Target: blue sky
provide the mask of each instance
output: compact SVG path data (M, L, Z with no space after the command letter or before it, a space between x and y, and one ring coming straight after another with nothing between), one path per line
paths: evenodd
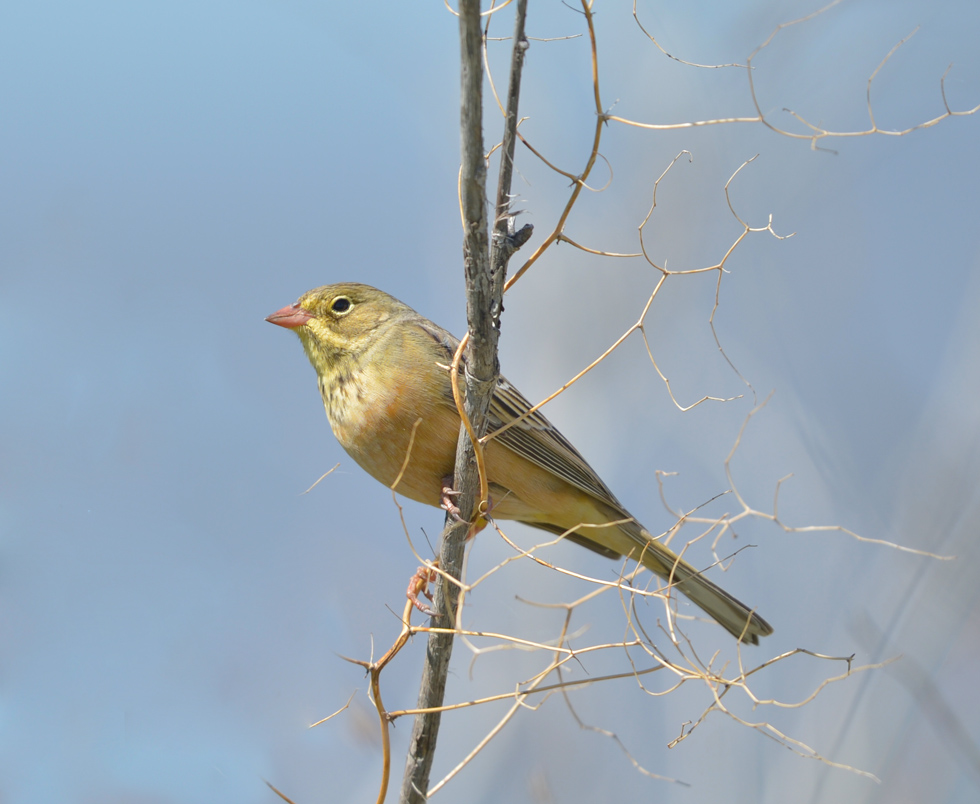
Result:
M0 798L11 801L272 802L266 779L297 800L373 801L380 757L363 674L338 656L376 656L394 638L406 580L416 566L389 495L342 453L329 431L311 371L295 338L262 320L312 286L348 279L376 284L458 334L464 325L457 182L457 23L440 2L393 8L289 2L68 3L42 0L0 11L0 410ZM682 148L693 153L664 179L644 242L671 269L714 264L739 234L721 190L741 162L760 154L731 185L738 214L794 238L754 234L730 258L715 323L725 353L768 406L753 419L731 466L739 490L754 507L770 511L776 482L788 473L779 508L788 525L837 524L864 535L959 557L942 563L859 542L839 532L787 533L761 520L745 520L719 554L753 543L718 580L776 626L752 663L798 647L867 663L902 654L904 661L841 682L803 709L751 712L836 760L876 773L882 784L790 754L759 734L715 715L675 749L665 747L708 703L703 687L652 698L625 682L575 692L576 711L591 724L616 732L644 766L691 788L642 777L609 740L579 729L560 697L518 717L442 795L453 801L912 801L973 802L979 784L974 679L980 634L976 585L980 363L977 117L971 116L907 136L834 141L835 156L752 124L656 133L609 125L601 147L613 173L607 191L585 194L566 231L578 243L631 252L656 178ZM658 495L656 470L679 473L664 482L672 506L692 508L728 487L723 466L753 395L718 353L709 326L715 275L671 279L653 305L647 329L656 359L684 404L706 395L744 398L678 412L636 338L546 410L636 516L657 533L673 524ZM864 128L866 78L897 40L922 26L877 78L872 94L879 126L900 129L942 113L938 79L951 61L946 96L957 110L980 104L976 3L850 2L783 34L755 63L760 105L786 125L786 106L832 129ZM634 323L657 278L643 261L592 258L560 245L507 295L501 346L504 372L533 400L552 392ZM637 30L625 3L598 9L603 102L622 117L661 123L752 114L743 70L699 70L667 60ZM584 162L594 120L585 40L532 41L522 97L523 133L554 162L575 172ZM640 10L668 51L696 62L741 62L777 25L816 8L798 3L710 3ZM572 600L583 587L518 564L470 597L472 623L553 637L556 623L516 599ZM449 695L457 701L507 689L536 670L540 657L498 653L475 662L459 645ZM539 244L567 195L567 184L519 149L518 203ZM761 679L759 693L797 700L841 668L798 657ZM447 716L436 773L448 772L500 715L492 709ZM544 39L582 33L581 15L551 1L532 5L528 33ZM387 676L384 702L397 709L414 703L422 643L418 639ZM581 612L582 640L622 639L622 612L613 599ZM439 534L440 512L406 503L406 523L417 547ZM579 571L612 579L615 566L569 545L548 554ZM469 557L474 577L509 555L506 546L486 532ZM693 625L699 652L736 655L720 630ZM583 665L578 678L624 668L622 657ZM410 726L402 721L393 734L397 778ZM312 731L307 725L337 709L357 690L349 712ZM701 566L714 561L704 540L686 554ZM338 460L341 468L306 496L301 493ZM505 530L526 545L538 537L513 525ZM486 115L487 145L497 138L498 118ZM495 43L493 65L503 68L506 45ZM733 510L730 496L709 511Z

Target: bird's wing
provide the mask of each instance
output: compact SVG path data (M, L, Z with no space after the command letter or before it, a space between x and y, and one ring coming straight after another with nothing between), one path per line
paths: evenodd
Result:
M491 400L489 415L488 433L495 433L514 420L521 420L494 438L502 445L535 464L561 478L570 484L620 512L625 519L630 516L597 474L576 449L539 410L527 415L532 405L505 377L501 376ZM460 342L448 332L430 322L424 322L423 328L429 336L443 347L449 364ZM450 385L447 376L446 401L455 408Z
M493 438L500 443L526 459L561 478L575 487L622 512L625 518L629 516L610 490L577 450L539 410L527 415L532 406L524 396L505 378L501 376L491 402L489 432L494 433L515 420L521 420Z

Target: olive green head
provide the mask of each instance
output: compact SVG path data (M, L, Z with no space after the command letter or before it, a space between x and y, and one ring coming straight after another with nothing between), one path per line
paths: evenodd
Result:
M295 331L300 338L311 362L319 372L340 360L364 352L378 330L392 320L415 315L414 311L393 297L373 287L357 283L339 283L318 287L303 294L297 302L274 313L266 319L270 322Z

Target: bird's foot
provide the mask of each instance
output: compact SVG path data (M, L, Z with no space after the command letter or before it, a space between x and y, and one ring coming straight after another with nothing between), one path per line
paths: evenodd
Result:
M448 475L442 482L440 507L445 510L455 520L459 522L465 521L462 516L462 512L454 503L453 498L458 496L462 493L452 488L453 477Z
M435 616L436 612L424 602L419 600L419 594L423 594L431 603L433 596L427 586L436 580L437 574L433 565L424 567L420 566L410 580L407 590L406 596L419 611L427 616Z
M453 476L443 478L442 482L440 507L447 511L449 515L457 522L469 524L469 529L466 537L467 541L487 526L491 518L493 503L492 499L487 500L486 510L478 513L473 521L466 520L462 515L462 511L453 501L453 497L457 497L462 493L452 488Z

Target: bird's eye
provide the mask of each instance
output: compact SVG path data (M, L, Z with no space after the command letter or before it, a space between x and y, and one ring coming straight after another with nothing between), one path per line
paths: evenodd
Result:
M345 296L336 297L331 304L331 310L335 313L339 315L345 314L351 310L353 305L350 299Z

